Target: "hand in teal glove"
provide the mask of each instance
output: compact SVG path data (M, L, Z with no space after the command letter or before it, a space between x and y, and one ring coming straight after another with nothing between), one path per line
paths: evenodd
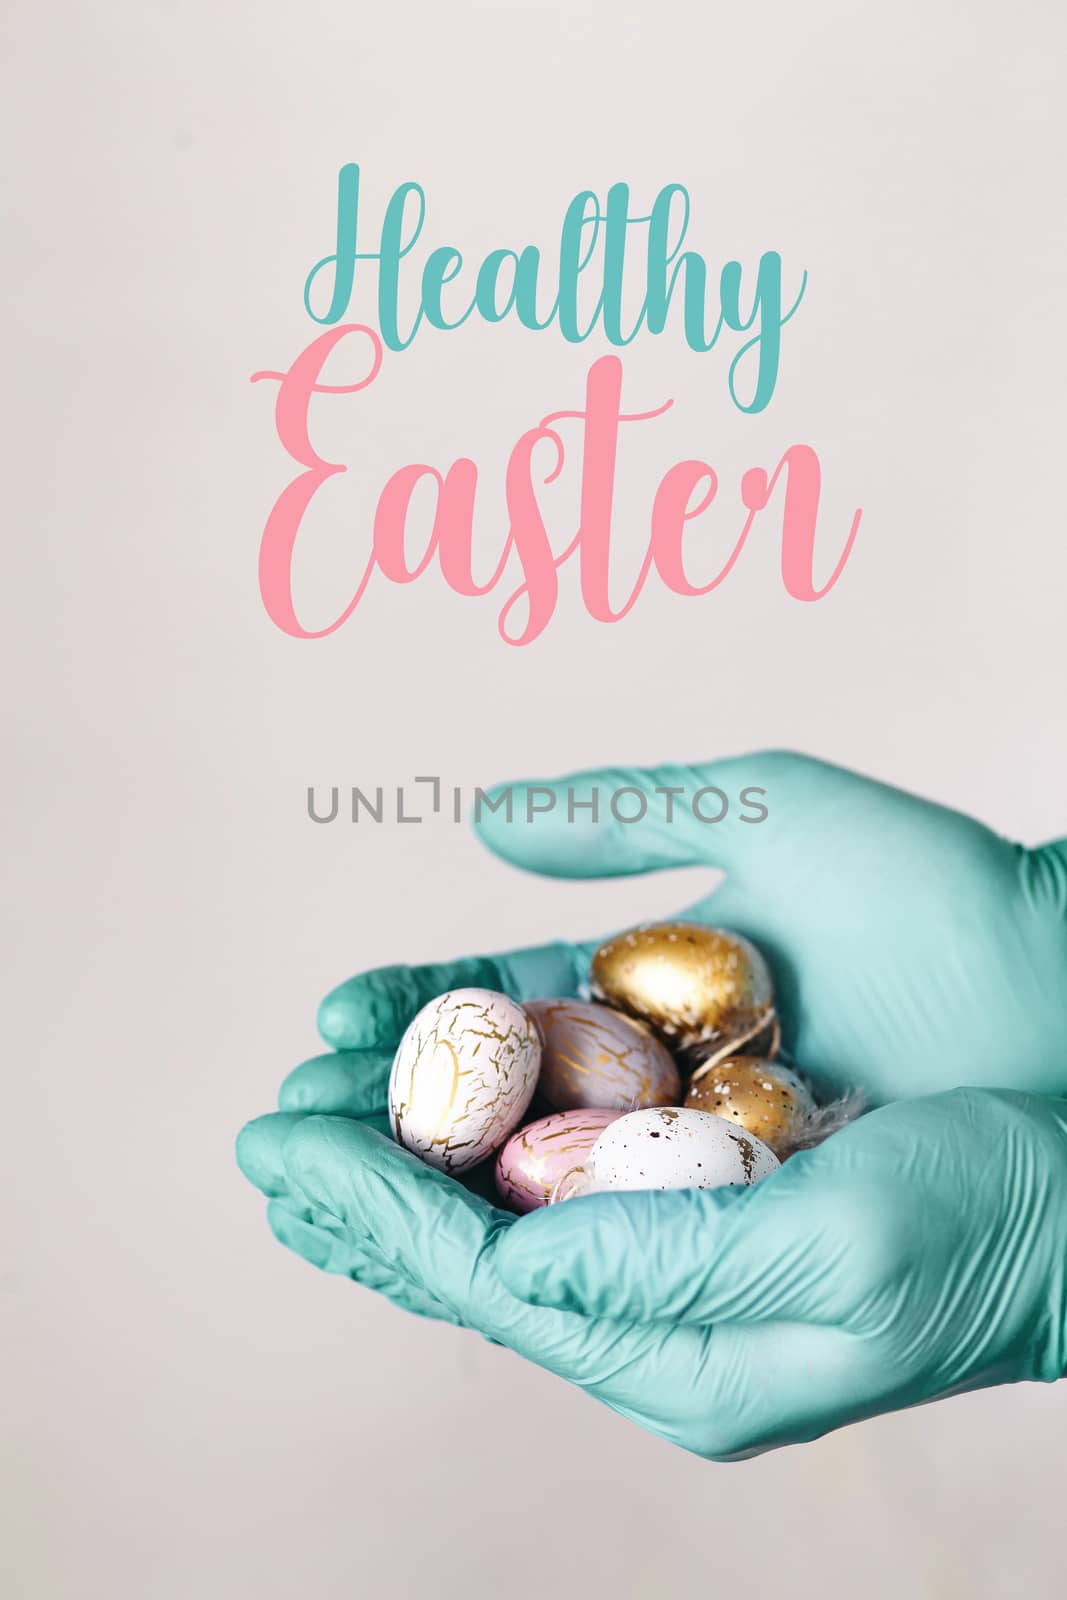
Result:
M490 850L531 871L568 878L632 875L669 867L705 865L725 868L727 881L685 915L748 934L772 961L787 1052L829 1092L857 1086L875 1103L965 1083L1067 1093L1067 840L1030 851L997 836L975 820L821 762L774 752L694 767L602 771L512 790L512 821L501 810L483 815L477 832ZM444 989L464 983L504 989L518 999L575 992L598 940L419 968L383 968L351 980L329 995L319 1011L320 1032L329 1044L341 1049L393 1048L413 1012ZM734 802L726 819L714 825L694 819L691 797L714 785ZM612 820L608 799L624 786L648 798L645 820L627 825ZM765 789L766 820L746 822L735 798L746 786ZM303 1081L288 1092L303 1109L343 1110ZM599 791L599 821L577 806L568 821L568 792L585 801ZM526 821L528 787L537 806L556 805ZM665 821L665 789L674 789L672 822ZM619 806L632 815L638 804L631 793ZM714 816L717 802L705 796L700 808Z
M275 1140L276 1184L304 1214L275 1210L278 1235L321 1268L357 1277L410 1306L467 1324L572 1382L654 1432L703 1456L723 1460L816 1436L845 1422L987 1384L1059 1377L1067 1367L1067 1105L1012 1093L959 1091L881 1108L750 1190L596 1194L517 1220L419 1161L366 1123L344 1118L264 1119Z
M933 1101L970 1108L961 1127L1010 1120L1015 1161L1001 1170L978 1138L946 1165L942 1203L924 1189L941 1165L931 1140L948 1139L951 1116L925 1117L928 1105L889 1107L810 1155L799 1157L740 1204L746 1209L813 1176L789 1209L799 1213L781 1259L807 1239L818 1281L843 1254L868 1306L877 1280L888 1305L903 1294L885 1239L914 1205L938 1222L911 1240L915 1270L906 1282L914 1308L932 1284L926 1317L935 1317L953 1260L962 1308L971 1284L983 1324L995 1312L996 1336L960 1328L957 1370L921 1336L923 1312L884 1333L914 1339L906 1361L861 1373L860 1350L873 1348L870 1332L856 1322L850 1338L821 1342L827 1382L809 1398L775 1390L757 1427L743 1417L709 1444L687 1427L699 1425L696 1349L768 1351L778 1348L773 1303L748 1320L694 1306L697 1323L670 1333L652 1310L657 1281L650 1269L648 1308L636 1326L553 1316L513 1304L489 1267L513 1218L488 1204L489 1169L472 1174L469 1193L383 1141L385 1089L393 1050L414 1010L444 989L470 984L502 989L519 998L575 992L593 945L561 945L422 968L384 968L355 978L326 997L319 1028L337 1052L304 1064L283 1085L280 1114L248 1125L238 1147L243 1170L273 1199L268 1213L278 1238L312 1261L375 1287L409 1309L466 1323L509 1343L669 1437L716 1456L814 1434L841 1421L977 1383L1062 1372L1062 1281L1038 1262L1016 1307L997 1305L997 1287L1011 1299L1019 1270L1005 1216L982 1220L981 1189L1028 1171L1030 1186L1019 1184L1016 1228L1037 1237L1041 1205L1058 1235L1065 1180L1047 1136L1026 1163L1027 1126L1059 1121L1043 1103L990 1095ZM765 754L704 767L592 773L551 786L558 804L527 822L525 790L514 789L511 823L501 811L484 817L479 832L496 852L533 870L574 877L632 873L703 862L727 868L727 883L687 914L745 932L767 952L774 966L786 1048L826 1091L861 1085L876 1102L966 1082L1060 1093L1067 1087L1067 851L1063 843L1027 852L968 819L845 772L797 757ZM504 1273L516 1239L609 1214L624 1230L645 1207L650 1253L659 1223L673 1240L677 1214L731 1215L738 1196L593 1197L523 1223L499 1252ZM765 789L766 822L695 820L689 799L707 786ZM829 1234L823 1219L844 1212L845 1149L872 1180L849 1240ZM610 819L609 796L625 786L648 796L647 817L629 826ZM517 1293L550 1294L554 1286L527 1279L516 1245L508 1283ZM334 1154L326 1182L312 1181L303 1154L325 1142ZM849 1312L841 1298L828 1319L812 1315L812 1327L844 1335ZM568 821L567 795L586 800L596 788L602 802L597 824L579 807ZM892 1162L879 1160L880 1131L898 1129ZM715 1272L714 1235L702 1233L708 1253L690 1252ZM316 1111L356 1121L299 1123ZM797 1315L796 1352L814 1335ZM915 1148L916 1183L899 1152ZM449 1240L449 1254L431 1251L430 1237Z

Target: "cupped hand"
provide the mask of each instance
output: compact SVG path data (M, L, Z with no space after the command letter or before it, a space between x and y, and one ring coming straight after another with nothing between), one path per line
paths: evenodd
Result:
M460 1184L428 1169L391 1143L384 1111L392 1053L413 1013L446 988L483 985L522 999L578 992L597 941L565 942L421 967L384 967L344 982L320 1006L319 1028L331 1051L299 1066L282 1085L279 1112L248 1124L238 1143L242 1169L270 1198L268 1216L279 1239L315 1264L373 1287L411 1311L469 1325L562 1374L651 1428L705 1455L726 1456L821 1432L845 1420L977 1384L1063 1372L1064 1177L1059 1165L1062 1108L1012 1095L966 1094L886 1106L815 1152L796 1157L755 1192L588 1197L521 1223L493 1205L491 1163ZM1063 841L1031 851L1002 839L974 820L809 758L771 753L694 767L601 771L513 789L477 826L486 845L528 870L579 879L704 864L725 869L726 882L685 914L748 934L770 957L787 1050L827 1093L858 1086L877 1104L963 1084L1067 1093L1067 851ZM670 1330L654 1306L673 1308L681 1289L656 1271L685 1221L707 1248L704 1292ZM609 1240L640 1237L645 1275L603 1286L579 1248L588 1229ZM710 1291L735 1282L717 1268L722 1259L761 1262L767 1295L757 1301L753 1276L722 1305ZM538 1237L563 1245L564 1230L574 1245L569 1279L545 1277ZM700 822L691 802L708 789L721 789L734 803L722 823ZM746 823L735 801L743 787L763 789L766 820ZM794 1316L770 1291L804 1285L810 1316ZM625 788L624 815L646 802L641 822L618 822L609 802ZM758 1253L756 1235L777 1241L774 1256ZM597 820L580 803L599 795Z
M811 1438L863 1417L993 1383L1060 1377L1067 1363L1067 1105L1018 1094L968 1090L895 1104L874 1112L752 1189L596 1194L517 1219L408 1154L367 1121L322 1116L263 1119L259 1138L273 1143L274 1223L281 1239L317 1265L369 1284L407 1307L461 1322L574 1383L656 1434L708 1458L728 1459Z

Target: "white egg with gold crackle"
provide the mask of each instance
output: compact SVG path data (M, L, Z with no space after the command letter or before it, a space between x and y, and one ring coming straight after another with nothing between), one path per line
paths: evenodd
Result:
M536 1086L542 1052L537 1027L519 1004L494 991L469 988L446 992L421 1009L409 1025L397 1049L389 1084L389 1112L397 1140L428 1163L450 1174L462 1173L487 1157L504 1142L525 1114Z

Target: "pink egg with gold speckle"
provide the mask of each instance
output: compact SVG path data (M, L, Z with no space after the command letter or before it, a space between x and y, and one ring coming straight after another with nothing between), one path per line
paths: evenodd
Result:
M618 1109L583 1108L554 1113L529 1124L515 1132L499 1152L496 1165L496 1185L503 1200L517 1211L527 1212L546 1204L558 1181L574 1168L581 1167L602 1131L622 1114Z

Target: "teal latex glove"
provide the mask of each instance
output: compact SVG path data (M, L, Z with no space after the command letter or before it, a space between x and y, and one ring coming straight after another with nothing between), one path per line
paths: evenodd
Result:
M875 1103L958 1085L1006 1086L1053 1094L1067 1092L1067 840L1030 851L995 834L975 820L819 761L772 752L693 767L603 770L532 786L535 806L556 805L527 822L527 786L513 786L512 821L501 811L483 814L477 831L488 848L525 869L565 878L632 875L669 867L705 865L726 869L725 883L684 914L749 935L773 965L785 1049L826 1093L857 1086ZM384 968L341 984L322 1004L318 1022L325 1041L338 1049L393 1048L415 1010L446 988L464 983L504 989L517 998L573 993L586 975L596 940L419 968ZM732 799L731 813L718 825L695 821L689 799L712 785ZM611 820L608 797L624 787L647 796L647 817L630 825ZM735 798L745 786L765 789L766 821L745 822ZM600 822L579 808L568 822L567 794L587 800L595 788L600 794ZM305 1083L307 1109L340 1110ZM665 821L665 788L676 789L672 822ZM632 794L621 804L632 815L638 805ZM716 801L705 797L703 810L714 815Z
M550 786L560 799L554 811L525 821L525 790L514 789L512 822L501 812L483 817L480 835L498 853L533 870L574 877L632 873L703 862L727 869L726 885L686 914L748 933L768 954L774 968L786 1048L826 1092L859 1085L877 1102L967 1082L1061 1093L1067 1086L1067 852L1062 842L1032 852L1000 839L977 822L822 763L773 753L700 767L590 773ZM504 990L519 998L574 992L586 975L594 940L423 967L378 969L342 984L320 1007L320 1032L338 1051L303 1064L283 1084L280 1114L249 1124L238 1145L246 1175L270 1196L269 1218L278 1238L316 1264L367 1283L412 1311L471 1324L571 1378L666 1436L687 1443L680 1426L626 1392L601 1388L603 1344L593 1344L592 1380L584 1364L585 1343L540 1354L525 1315L458 1294L450 1277L418 1269L416 1244L447 1224L455 1281L473 1280L480 1254L513 1219L490 1205L491 1171L476 1170L466 1191L383 1141L385 1091L393 1049L415 1009L445 989L471 983ZM351 1192L373 1171L404 1174L393 1189L406 1203L366 1226L356 1212L291 1172L302 1140L326 1138L352 1163ZM908 1379L864 1399L843 1383L837 1413L816 1405L804 1426L786 1416L737 1450L812 1433L870 1411L946 1392L933 1351L925 1382L919 1347ZM735 796L744 785L765 788L769 819L754 825L734 816L715 826L694 821L686 797L712 784ZM795 1158L770 1184L795 1183L794 1175L908 1109L892 1106L812 1155ZM607 797L626 786L650 797L646 821L628 825L609 820ZM895 1178L877 1169L887 1211L910 1205L902 1162L896 1157ZM567 821L566 794L587 799L595 786L602 796L601 822ZM886 1262L882 1233L872 1226L852 1239L853 1254L867 1250L876 1274ZM665 1339L663 1325L652 1315L638 1326L647 1372L663 1370L646 1338ZM1025 1368L1017 1349L1000 1376L1054 1375L1056 1355ZM988 1362L960 1370L957 1386L998 1380ZM977 1154L958 1165L958 1192L977 1179ZM354 1120L347 1125L300 1120L319 1111ZM671 823L656 790L677 789ZM674 1367L681 1406L688 1405L686 1381ZM1055 1319L1056 1289L1050 1281L1046 1319ZM595 1196L572 1207L615 1204ZM933 1244L925 1233L912 1241L924 1251ZM961 1227L972 1199L959 1198ZM1050 1165L1048 1194L1060 1200ZM701 1199L714 1210L730 1196ZM727 1327L715 1328L721 1354Z
M273 1143L274 1181L292 1208L274 1212L280 1237L322 1268L358 1277L409 1305L469 1325L575 1384L664 1438L711 1459L730 1459L805 1439L863 1417L993 1383L1061 1377L1067 1365L1067 1105L1009 1092L959 1091L885 1106L751 1189L592 1195L517 1220L405 1152L367 1122L340 1117L268 1118L255 1125L261 1162Z

